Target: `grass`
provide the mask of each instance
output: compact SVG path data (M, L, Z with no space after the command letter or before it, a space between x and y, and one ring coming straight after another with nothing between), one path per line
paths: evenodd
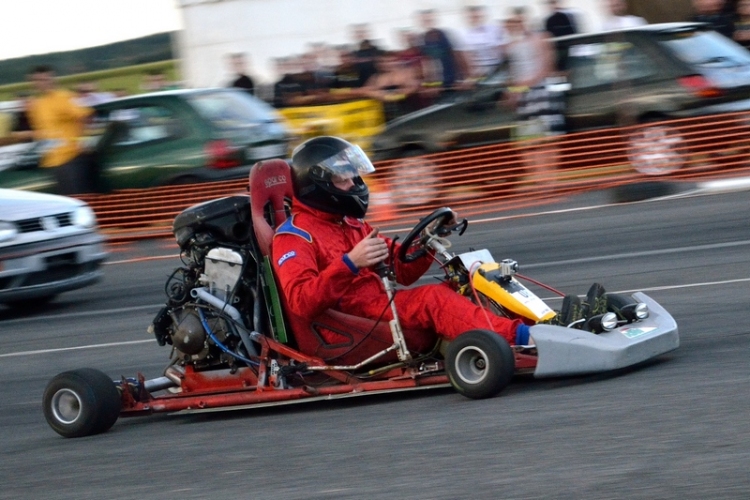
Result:
M164 73L168 81L179 81L180 79L176 60L169 60L138 65L59 77L58 82L62 87L71 88L81 82L95 82L100 91L123 91L128 94L142 93L141 86L146 74L153 72L160 72ZM0 86L0 101L15 99L18 93L31 91L31 85L26 82L18 83Z

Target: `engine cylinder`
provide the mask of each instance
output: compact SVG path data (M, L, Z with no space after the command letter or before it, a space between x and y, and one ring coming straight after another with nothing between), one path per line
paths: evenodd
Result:
M200 319L195 311L183 309L177 313L178 317L172 336L173 344L176 349L181 352L190 355L195 355L200 353L205 349L206 333Z

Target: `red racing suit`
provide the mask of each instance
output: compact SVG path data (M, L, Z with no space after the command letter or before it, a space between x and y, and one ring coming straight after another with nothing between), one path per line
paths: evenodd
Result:
M272 245L272 263L288 313L309 321L329 309L375 320L382 317L384 323L393 318L381 278L370 268L355 270L342 258L374 229L362 220L330 214L308 207L294 199L291 217L277 229ZM449 340L470 329L490 329L498 333L513 346L520 320L511 320L489 313L443 284L434 284L396 291L394 299L408 347L434 345L434 334ZM407 264L396 259L395 270L398 283L405 286L411 285L428 270L432 262L432 255ZM342 340L334 331L322 336L323 341L333 343ZM296 338L303 352L312 350L302 348L312 340ZM357 357L360 361L375 353L366 349ZM390 337L382 340L387 346L393 342ZM297 329L294 337L308 334ZM384 238L390 249L392 240Z

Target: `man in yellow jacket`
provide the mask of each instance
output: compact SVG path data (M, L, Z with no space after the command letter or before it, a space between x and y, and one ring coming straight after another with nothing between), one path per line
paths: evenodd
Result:
M45 151L39 166L43 168L51 168L57 184L57 193L66 195L92 192L96 190L96 181L92 164L81 142L88 118L94 111L90 108L78 106L75 101L75 94L69 91L57 88L53 70L46 66L40 66L33 69L29 76L38 94L29 103L28 115L36 141L43 141Z

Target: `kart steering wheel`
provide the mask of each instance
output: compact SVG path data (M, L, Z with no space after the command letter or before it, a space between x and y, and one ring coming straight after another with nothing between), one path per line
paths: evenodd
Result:
M428 226L434 222L438 221L433 230L434 233L438 233L440 228L453 217L453 211L447 207L437 209L427 216L420 220L404 239L401 244L397 256L401 262L407 263L411 263L427 254L427 250L423 247L411 253L408 253L415 241Z

